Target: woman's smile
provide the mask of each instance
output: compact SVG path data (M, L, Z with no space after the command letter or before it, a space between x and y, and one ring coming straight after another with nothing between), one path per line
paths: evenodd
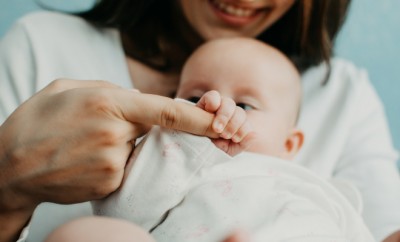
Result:
M205 40L227 37L236 37L240 36L251 37L255 37L264 31L284 15L288 10L294 4L295 0L212 0L179 0L180 6L183 14L194 30L198 32Z
M268 9L264 7L258 7L250 6L246 6L235 4L230 3L225 1L217 0L209 0L210 5L217 16L223 21L230 25L235 25L240 26L249 24L252 21L263 12L268 12Z

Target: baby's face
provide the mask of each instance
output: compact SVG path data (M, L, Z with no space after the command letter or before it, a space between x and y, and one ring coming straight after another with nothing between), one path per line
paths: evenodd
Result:
M292 158L287 156L287 140L293 133L299 103L293 100L293 96L297 87L291 85L293 82L283 80L287 78L298 80L297 72L292 72L287 70L274 61L267 63L252 59L251 57L241 56L241 58L225 59L229 56L224 56L219 53L214 53L214 56L207 56L199 55L195 58L189 60L182 73L180 86L177 93L177 97L189 100L196 101L206 92L212 90L218 90L222 96L231 98L241 107L246 110L248 120L252 125L256 133L256 137L248 151L284 158Z

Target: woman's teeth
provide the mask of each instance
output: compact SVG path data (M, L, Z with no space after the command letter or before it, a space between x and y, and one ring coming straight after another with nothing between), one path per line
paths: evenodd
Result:
M242 8L225 3L218 0L213 0L212 2L217 8L225 13L239 17L248 17L252 15L255 11L253 10Z

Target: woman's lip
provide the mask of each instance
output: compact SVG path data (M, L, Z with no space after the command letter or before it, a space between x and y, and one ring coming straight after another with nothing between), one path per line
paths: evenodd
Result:
M230 25L235 26L243 26L248 24L254 20L261 13L260 10L262 9L253 9L254 13L248 16L237 16L227 13L219 8L213 1L214 0L209 0L209 3L211 7L214 12L221 20Z

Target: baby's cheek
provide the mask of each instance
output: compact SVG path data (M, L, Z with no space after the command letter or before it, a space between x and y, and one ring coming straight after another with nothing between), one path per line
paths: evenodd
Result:
M254 137L250 142L250 146L249 147L246 151L275 157L281 157L281 156L284 152L284 144L282 140L278 138L273 137L273 135L269 135L265 134L257 133Z

